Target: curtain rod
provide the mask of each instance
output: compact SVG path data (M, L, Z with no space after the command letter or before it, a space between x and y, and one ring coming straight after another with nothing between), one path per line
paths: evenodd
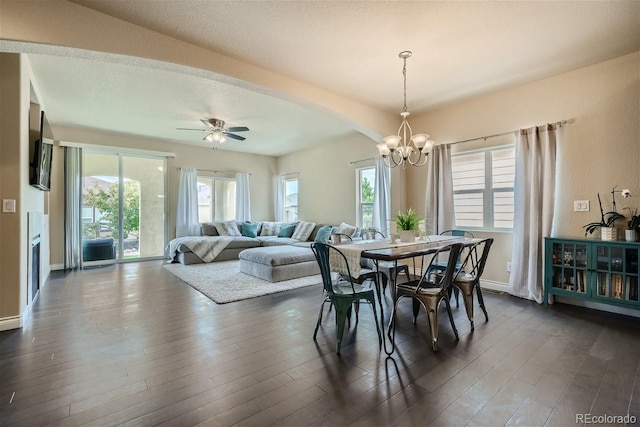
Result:
M283 174L278 175L281 177L282 177L290 175L295 175L300 173L297 171L295 172L291 172Z
M516 130L486 136L468 139L466 140L457 141L449 143L442 145L452 145L480 140L485 140L491 138L502 136L514 133L520 130L520 129ZM555 123L554 124L560 127L564 126L567 122L566 120L562 120Z
M368 158L359 160L351 161L348 163L351 165L362 162L373 160L375 160L375 158Z
M245 173L247 172L237 171L231 171L215 170L203 169L199 168L195 168L196 171L204 172L219 173L235 174L238 173ZM180 167L176 169L178 169L180 170L185 168ZM248 175L253 175L250 173L248 173Z

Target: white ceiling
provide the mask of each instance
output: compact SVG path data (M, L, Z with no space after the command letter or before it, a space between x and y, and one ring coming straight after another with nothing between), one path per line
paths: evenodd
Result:
M402 62L397 55L402 50L414 51L407 64L407 104L413 115L473 96L533 81L640 50L640 1L498 1L494 2L302 1L219 1L75 0L76 3L120 19L324 89L396 115L402 107ZM309 107L218 81L212 76L197 76L87 58L51 56L46 51L29 56L51 121L58 125L95 128L186 143L201 144L202 132L176 131L175 127L202 127L198 119L214 117L227 120L229 126L249 126L246 143L225 142L231 149L271 155L280 155L353 132L349 124Z

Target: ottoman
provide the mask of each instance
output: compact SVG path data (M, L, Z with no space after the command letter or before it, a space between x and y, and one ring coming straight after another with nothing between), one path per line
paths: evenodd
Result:
M246 274L271 282L276 282L298 278L313 275L320 274L320 270L312 250L308 247L300 247L288 246L275 246L254 248L243 250L239 255L240 271Z

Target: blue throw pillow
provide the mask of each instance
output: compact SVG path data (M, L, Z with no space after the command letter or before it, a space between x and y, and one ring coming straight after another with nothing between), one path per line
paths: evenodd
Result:
M241 232L242 236L249 237L253 237L253 238L257 237L258 225L260 224L256 223L242 223L241 230Z
M283 237L290 238L295 230L296 226L295 224L289 224L281 227L279 232L278 233L277 237Z
M333 230L333 226L325 226L320 228L319 228L316 234L315 240L313 241L317 242L324 243L328 241L329 240Z

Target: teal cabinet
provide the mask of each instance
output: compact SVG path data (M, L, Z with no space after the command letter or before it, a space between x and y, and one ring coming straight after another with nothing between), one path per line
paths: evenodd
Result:
M640 309L639 294L639 269L638 262L640 251L640 244L635 242L586 240L576 239L545 238L545 252L544 305L548 305L548 295L555 295L593 301L636 309Z

